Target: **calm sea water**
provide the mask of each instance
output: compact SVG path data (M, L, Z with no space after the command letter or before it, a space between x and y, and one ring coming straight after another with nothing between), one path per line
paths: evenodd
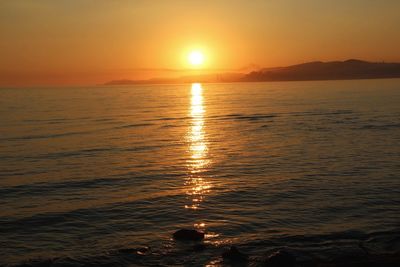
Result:
M11 264L38 258L59 258L54 264L74 266L91 263L98 265L219 265L221 251L233 243L251 255L259 255L272 248L281 247L300 249L326 257L339 252L360 250L359 244L373 252L400 251L400 79L386 80L170 85L75 88L60 88L0 89L0 264ZM200 252L191 250L189 244L172 241L171 234L181 228L195 228L206 232L207 249ZM149 246L148 255L128 255L117 253L121 249L142 247Z

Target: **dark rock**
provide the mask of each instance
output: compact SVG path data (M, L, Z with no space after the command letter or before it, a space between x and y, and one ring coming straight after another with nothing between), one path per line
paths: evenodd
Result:
M232 262L244 262L248 261L249 256L239 251L235 246L231 246L229 250L224 252L223 252L222 256L224 260L228 260Z
M204 239L205 234L196 230L184 229L182 229L177 231L173 234L173 238L177 240L192 241L199 241L203 239Z
M263 266L268 267L294 267L296 264L296 257L287 251L283 250L280 250L273 253L266 258L264 262Z
M198 251L196 252L203 251L208 247L204 244L197 244L193 246L193 251Z
M149 252L150 248L148 247L141 247L139 248L127 248L118 250L119 253L126 254L144 255L145 255Z

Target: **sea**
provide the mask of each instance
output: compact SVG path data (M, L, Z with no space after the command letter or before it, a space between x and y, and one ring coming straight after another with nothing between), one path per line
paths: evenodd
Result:
M307 257L326 259L342 255L400 252L400 79L369 80L199 84L95 86L78 87L0 88L0 266L12 266L27 263L50 264L42 266L226 266L222 253L232 245L250 257L250 263L256 263L271 250L286 249ZM206 234L202 242L175 241L172 234L179 229L195 229Z

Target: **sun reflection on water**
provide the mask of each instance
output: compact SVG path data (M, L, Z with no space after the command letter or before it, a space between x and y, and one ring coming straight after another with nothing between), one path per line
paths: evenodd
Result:
M201 83L194 83L191 87L191 103L189 112L191 119L191 123L188 132L188 140L190 157L188 160L189 176L185 184L188 188L186 193L190 198L190 203L184 206L185 208L195 210L200 208L200 203L204 200L205 194L207 194L211 188L210 184L202 174L205 171L209 161L207 157L207 152L208 148L205 136L204 123L204 116L205 110L203 104L203 89Z

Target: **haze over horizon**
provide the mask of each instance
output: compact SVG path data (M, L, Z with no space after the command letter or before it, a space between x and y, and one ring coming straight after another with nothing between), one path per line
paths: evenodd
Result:
M155 77L175 77L185 74L196 74L214 71L244 71L256 68L282 66L312 61L330 61L354 58L372 61L400 62L400 37L398 25L400 25L400 2L392 0L383 2L371 1L270 1L253 1L249 3L242 1L160 1L156 3L145 1L37 1L33 2L17 0L0 2L0 59L0 86L96 84L117 79L147 79ZM187 63L187 55L194 50L200 50L204 55L204 62L201 67L194 67Z

